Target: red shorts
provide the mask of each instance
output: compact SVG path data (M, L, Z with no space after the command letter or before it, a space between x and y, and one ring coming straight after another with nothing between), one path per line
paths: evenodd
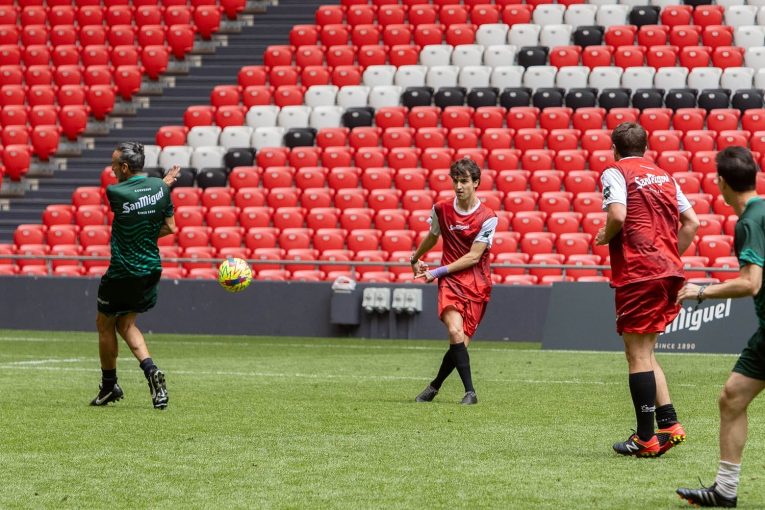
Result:
M463 320L463 330L466 336L472 338L481 320L485 313L487 302L479 302L465 299L458 296L446 286L439 288L438 299L438 313L441 318L444 311L448 308L454 308L461 316Z
M617 331L620 336L624 333L647 334L663 332L668 324L673 321L679 312L681 306L675 303L679 290L683 287L685 279L677 277L667 277L630 284L615 289L615 298L617 318Z

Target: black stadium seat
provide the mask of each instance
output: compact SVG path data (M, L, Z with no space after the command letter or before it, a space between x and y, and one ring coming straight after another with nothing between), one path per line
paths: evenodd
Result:
M347 108L342 117L344 126L350 129L355 127L372 126L374 118L374 109L368 106L366 107L355 107Z
M226 166L229 171L238 166L252 166L255 159L255 149L247 147L240 148L232 148L228 150L224 157L224 161Z
M731 106L742 111L749 109L759 109L763 108L763 93L761 90L753 89L740 89L736 91L731 100Z
M604 36L604 28L600 26L580 26L575 29L572 35L574 45L582 47L591 46L597 46L602 45Z
M149 177L156 177L161 178L164 176L164 172L163 168L159 167L144 167L143 172L144 173Z
M227 168L203 168L196 174L196 184L203 189L210 187L225 187L227 184L227 177L228 173Z
M637 26L638 28L645 25L655 25L659 23L660 11L660 6L644 5L641 6L633 6L629 15L629 24Z
M526 68L532 66L542 66L547 65L549 48L542 46L529 46L527 47L521 47L517 55L517 64Z
M474 88L467 94L467 105L473 108L477 108L485 106L495 106L497 105L499 90L496 88Z
M461 106L465 104L467 90L462 87L441 87L436 93L433 99L434 100L434 104L440 108L444 108L450 106Z
M287 132L284 137L285 146L291 148L305 146L313 146L315 141L316 133L316 129L312 128L290 128Z
M401 101L404 106L411 108L418 106L430 106L433 98L433 87L407 87L402 95Z
M573 88L568 90L565 96L565 106L574 109L589 107L595 107L597 100L597 89L593 88Z
M631 102L633 107L642 110L649 108L662 108L664 105L664 89L637 89L632 96Z
M185 167L181 168L174 186L181 187L190 187L194 185L195 180L197 172L197 169L192 167Z
M695 89L670 89L667 93L664 99L664 105L668 108L675 110L683 108L696 108L698 93Z
M521 87L519 88L506 88L501 92L499 100L500 104L503 108L510 108L518 106L529 106L531 102L531 97L532 91L528 88Z
M730 107L730 90L724 89L706 89L701 91L698 97L698 107L706 109L708 111L715 109L725 109Z
M613 88L611 89L603 89L598 98L598 106L609 110L613 108L625 108L630 106L630 93L629 89L617 88Z
M565 89L561 88L538 88L532 98L532 105L540 109L540 110L549 107L563 107L563 97L565 93Z

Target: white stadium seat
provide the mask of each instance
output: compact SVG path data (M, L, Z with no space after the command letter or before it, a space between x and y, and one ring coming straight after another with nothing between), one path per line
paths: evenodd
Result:
M454 48L451 58L451 64L461 67L482 65L483 61L483 58L485 47L477 44L469 44L467 45L459 45Z
M278 114L280 110L279 106L271 105L259 105L250 107L246 115L245 121L247 125L254 128L265 127L272 127L276 126Z
M311 112L311 108L303 105L293 105L282 107L279 113L278 120L278 125L287 129L295 127L299 128L308 126L309 117Z
M405 87L424 86L427 73L428 67L423 65L406 65L404 66L400 66L396 71L394 79L394 84L398 86Z
M591 69L588 82L589 87L595 88L599 90L609 88L621 88L621 79L623 71L621 67L614 67L598 66Z
M493 69L490 81L490 85L500 89L521 87L523 76L525 69L521 66L496 66Z
M686 88L688 69L683 67L663 67L658 69L654 78L654 87L666 90L676 88Z
M508 25L501 23L495 24L485 24L480 26L476 32L475 39L476 44L479 44L484 46L500 44L504 43L506 39L508 30Z
M718 5L725 7L734 6L743 6L749 4L749 2L745 0L717 0L715 3Z
M744 56L744 62L745 66L755 69L762 69L765 65L765 46L760 46L756 47L751 47L746 49Z
M145 158L144 165L146 167L154 167L158 166L159 156L162 148L157 145L153 145L144 145L144 154Z
M609 4L611 5L600 5L596 17L596 24L602 26L607 27L613 25L625 25L629 23L627 19L631 6L623 5Z
M369 87L381 85L393 85L394 77L396 73L396 67L391 65L371 65L364 70L362 78L362 84Z
M251 141L251 146L258 150L259 150L265 147L276 147L283 146L284 144L283 140L286 129L282 127L259 127L254 130Z
M554 66L529 66L523 76L523 86L533 89L542 88L550 88L555 86L555 77L557 73L557 68Z
M517 47L513 45L505 44L495 45L486 47L483 56L483 64L492 67L514 65L517 52Z
M655 6L657 6L663 9L664 8L670 6L678 5L678 4L677 0L651 0L650 5Z
M304 102L306 105L312 107L336 105L336 96L340 87L333 85L313 85L307 89L304 95Z
M739 26L734 31L734 45L739 47L746 48L765 45L765 29L761 26Z
M447 65L451 65L451 56L454 48L450 45L442 44L437 44L435 45L427 45L421 50L419 58L421 64L430 67L434 66Z
M751 89L753 85L755 73L754 69L746 67L730 67L723 70L720 80L720 87L726 89L734 90L747 89Z
M376 109L385 107L400 106L400 98L404 87L392 85L388 86L377 86L372 88L368 97L368 104Z
M342 116L344 112L343 108L339 106L317 106L312 109L309 119L309 127L317 129L342 126Z
M217 126L193 126L187 134L186 144L194 148L204 146L218 145L219 135L220 137L221 128Z
M458 85L469 89L479 87L489 87L492 70L492 68L488 66L466 66L461 69L458 80Z
M253 129L248 126L227 126L222 131L219 140L220 145L228 149L235 148L249 147Z
M588 67L584 66L563 66L558 69L555 80L555 86L561 88L567 89L578 88L584 88L588 87L588 79L590 71Z
M756 25L756 16L758 8L756 6L748 5L731 5L725 8L724 21L725 25L735 27Z
M198 169L213 167L221 167L225 166L224 162L224 158L226 151L224 147L216 145L214 146L207 146L195 148L191 156L191 166Z
M539 37L539 44L542 46L552 47L559 46L567 46L571 44L571 35L574 28L570 25L556 24L558 25L546 25L542 27Z
M558 25L563 23L564 14L566 10L566 6L561 4L538 4L534 10L532 16L532 22L541 26L550 25Z
M426 85L435 89L443 87L456 87L460 68L456 66L435 66L428 69L426 80Z
M194 149L192 147L183 145L185 146L167 146L162 149L158 159L159 166L167 170L177 165L181 167L191 167L190 160Z
M687 78L687 87L694 89L699 90L720 88L720 80L722 73L722 69L714 67L697 67L690 71Z
M590 3L588 4L575 4L568 7L564 15L564 23L570 25L575 29L580 26L591 26L595 25L595 19L598 8L597 5Z
M655 69L651 67L627 67L622 74L621 85L624 88L629 88L634 92L635 90L643 88L648 89L653 88Z
M765 6L758 6L758 10L756 16L756 22L758 26L762 26L765 25ZM754 4L749 4L752 5Z
M631 7L638 6L642 6L646 5L645 0L619 0L619 4L624 5L630 6Z
M369 94L369 87L363 86L344 86L338 91L337 100L338 105L346 108L367 106L367 98Z
M530 46L537 46L539 42L539 34L541 30L541 26L534 24L514 24L507 33L507 43L517 47Z
M765 68L761 68L756 71L754 78L754 88L761 89L765 89Z

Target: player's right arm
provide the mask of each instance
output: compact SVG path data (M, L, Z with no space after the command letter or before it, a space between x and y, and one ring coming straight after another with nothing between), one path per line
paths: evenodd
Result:
M718 284L713 284L705 287L691 284L687 284L678 295L678 302L687 299L696 299L700 301L709 298L735 298L756 296L761 291L763 272L763 267L765 263L765 234L759 226L743 219L736 224L735 231L736 252L741 266L738 277Z
M691 204L682 191L679 185L675 182L676 188L676 196L678 204L678 210L680 214L680 221L681 225L678 231L678 250L681 257L693 241L700 224L695 212Z
M440 233L440 228L437 215L433 207L429 221L431 226L427 236L422 241L413 254L410 260L413 272L416 275L423 273L427 270L427 264L419 260L437 244Z
M168 235L177 233L177 228L173 215L165 218L164 224L161 226L158 237L160 238Z
M601 177L601 183L603 191L603 208L607 213L606 225L600 229L596 236L595 241L596 245L606 245L620 232L626 218L627 188L625 178L617 168L607 168Z

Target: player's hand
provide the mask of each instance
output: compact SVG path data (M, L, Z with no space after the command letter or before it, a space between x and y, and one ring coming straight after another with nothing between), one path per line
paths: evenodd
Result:
M414 274L416 278L418 274L422 274L428 270L428 264L420 260L419 260L414 264L412 266L413 274Z
M595 244L599 246L603 245L607 245L608 243L605 238L605 227L601 227L596 235L595 240Z
M680 304L683 300L690 299L697 299L700 288L700 286L694 284L688 283L678 292L676 303Z
M423 270L422 272L415 274L415 279L423 278L424 279L426 283L430 283L434 281L435 277L428 271L427 270Z
M163 181L168 187L172 186L176 183L178 174L180 173L181 167L178 165L174 165L166 174L163 179Z

